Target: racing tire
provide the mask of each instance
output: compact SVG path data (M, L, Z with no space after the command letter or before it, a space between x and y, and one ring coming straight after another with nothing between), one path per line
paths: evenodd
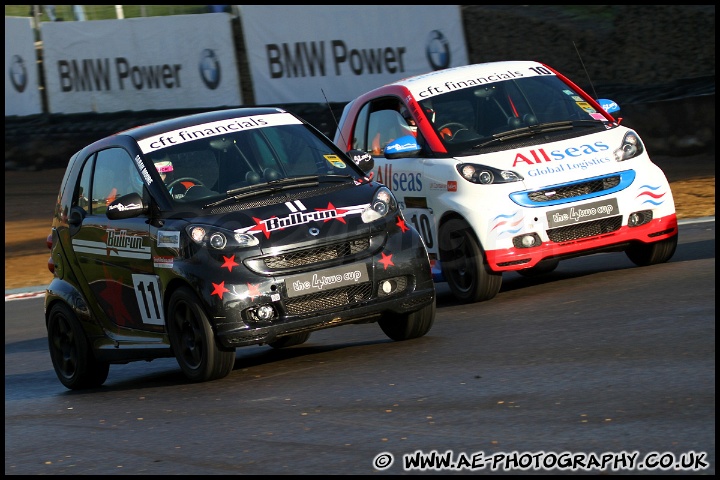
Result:
M276 340L267 344L273 348L278 349L285 348L305 343L309 338L311 332L301 332L282 337Z
M186 287L181 287L171 297L168 308L167 329L170 343L177 361L184 375L192 382L202 382L214 380L226 377L233 370L235 359L235 348L222 348L218 343L208 317L194 292Z
M436 311L436 302L434 297L433 302L417 311L406 314L400 316L396 315L385 316L378 321L381 330L391 339L395 341L402 341L422 337L430 330L434 322Z
M463 303L471 303L489 300L496 296L502 286L502 273L491 271L486 261L482 250L475 237L471 228L463 219L451 219L440 227L439 238L439 249L442 272L454 297Z
M625 250L626 255L632 262L638 266L647 266L667 262L674 254L676 250L678 242L678 235L650 244L640 243L636 243L632 245Z
M533 267L521 270L517 270L517 273L523 276L528 277L534 277L550 273L554 271L559 265L559 260L553 259L539 262Z
M69 307L61 303L53 305L50 311L47 324L49 351L55 372L61 383L70 390L78 390L99 387L106 381L109 371L109 363L98 361L94 356L79 320Z

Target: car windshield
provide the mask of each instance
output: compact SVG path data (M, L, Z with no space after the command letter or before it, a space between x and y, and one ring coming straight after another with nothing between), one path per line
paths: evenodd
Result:
M240 191L262 190L263 186L281 184L283 189L306 186L311 178L317 181L356 181L364 176L363 172L330 142L322 139L320 134L303 124L293 123L236 131L188 142L151 152L148 156L155 166L165 186L174 200L185 203L194 201L213 202L233 195Z
M459 89L424 100L420 104L450 153L493 143L497 140L522 137L524 132L531 134L548 130L560 131L563 124L568 130L578 126L586 129L588 125L601 127L605 118L580 95L554 75L520 78Z

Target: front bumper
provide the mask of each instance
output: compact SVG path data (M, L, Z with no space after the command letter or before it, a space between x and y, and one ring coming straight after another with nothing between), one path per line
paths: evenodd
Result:
M269 343L280 337L294 333L314 331L352 323L362 323L376 321L384 316L402 315L414 312L432 303L436 293L430 279L424 281L423 287L398 296L376 297L365 301L353 302L350 297L345 306L307 314L300 316L281 316L274 320L262 321L257 319L239 318L241 315L236 314L231 317L215 319L215 336L224 347L234 347ZM350 295L348 291L336 291L335 296Z
M633 242L651 243L669 238L678 234L677 216L673 214L653 220L641 226L635 227L623 225L616 229L604 232L598 227L599 233L559 242L547 241L538 246L527 248L514 248L486 251L487 261L493 271L512 271L532 267L538 264L541 260L553 258L560 259L592 254L600 251L617 250L623 250ZM585 227L589 231L595 226L589 225ZM583 223L578 226L583 227Z

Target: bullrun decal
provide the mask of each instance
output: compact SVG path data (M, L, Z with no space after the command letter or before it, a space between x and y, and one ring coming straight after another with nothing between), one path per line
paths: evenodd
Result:
M86 253L103 256L120 257L138 259L150 259L151 253L150 246L143 246L143 237L140 236L128 235L126 230L117 231L114 229L108 229L105 242L73 239L72 243L76 252Z
M263 233L266 238L270 238L271 232L301 225L316 221L326 222L331 220L335 220L345 223L344 217L350 215L360 215L370 204L363 204L341 208L335 207L332 203L328 203L328 207L312 211L308 211L306 206L299 200L284 203L291 213L287 216L283 217L273 217L266 219L254 218L256 225L235 230L238 233L245 233L252 234Z

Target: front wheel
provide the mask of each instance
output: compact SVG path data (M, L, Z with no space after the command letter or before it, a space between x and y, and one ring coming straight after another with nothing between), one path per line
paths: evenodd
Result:
M675 253L678 241L678 234L672 237L650 244L636 243L627 248L625 252L628 258L635 264L639 266L647 266L667 262Z
M434 322L436 310L436 303L434 298L433 302L420 310L400 316L394 315L384 317L378 321L378 323L383 332L391 339L397 341L407 340L422 337L430 330Z
M228 375L233 369L235 358L235 349L221 348L217 342L207 315L193 291L186 287L181 287L172 296L168 307L167 327L170 343L177 361L185 376L192 382L203 382L222 378Z
M97 361L94 356L77 316L64 304L58 303L51 308L47 325L49 350L52 362L56 375L63 385L69 389L76 390L98 387L102 385L108 377L110 363Z
M451 219L440 227L439 238L439 247L442 272L453 295L459 300L466 303L471 303L493 299L499 291L502 283L502 273L492 272L486 262L481 248L476 240L471 228L465 221L458 219Z

